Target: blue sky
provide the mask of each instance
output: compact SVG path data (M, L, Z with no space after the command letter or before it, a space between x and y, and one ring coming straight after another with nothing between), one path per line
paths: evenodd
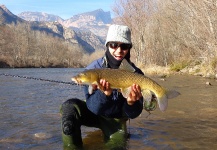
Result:
M57 15L64 19L68 19L74 15L81 13L92 11L100 8L104 10L105 11L110 11L112 15L112 8L115 2L115 0L66 0L0 0L0 5L5 5L12 13L16 15L20 13L25 11L40 12L45 12L45 13Z

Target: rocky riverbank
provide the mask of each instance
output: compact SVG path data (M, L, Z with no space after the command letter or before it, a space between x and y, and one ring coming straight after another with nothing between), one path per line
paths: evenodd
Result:
M145 74L151 75L155 75L160 77L164 77L169 76L169 75L178 73L179 74L187 74L191 75L204 77L207 78L217 79L217 67L215 68L211 68L207 66L207 67L203 65L196 65L194 66L188 66L178 71L172 71L170 67L153 66L145 67L147 68L142 69Z
M207 78L217 79L217 68L210 69L207 65L207 67L199 65L195 65L197 66L187 67L183 68L185 69L180 70L180 73L193 75L198 76L204 77Z

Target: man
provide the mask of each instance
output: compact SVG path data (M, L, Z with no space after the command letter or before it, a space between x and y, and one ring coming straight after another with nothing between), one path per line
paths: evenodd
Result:
M64 147L68 147L77 148L82 147L83 144L81 134L81 125L98 128L102 130L107 145L110 149L117 148L119 149L124 148L127 136L126 120L131 119L138 117L142 111L143 107L143 98L141 94L141 90L139 86L134 83L131 87L131 91L128 97L124 98L122 94L116 89L111 89L109 83L104 79L100 79L100 90L96 85L92 85L93 87L93 92L89 93L88 91L88 87L84 87L86 102L75 98L74 99L70 99L63 103L61 108L62 118L62 126ZM86 69L103 68L107 68L118 69L124 59L133 67L136 73L144 74L143 72L132 63L130 59L130 49L132 48L131 35L130 29L126 26L120 25L111 25L109 28L106 40L106 49L105 56L94 61L86 67Z

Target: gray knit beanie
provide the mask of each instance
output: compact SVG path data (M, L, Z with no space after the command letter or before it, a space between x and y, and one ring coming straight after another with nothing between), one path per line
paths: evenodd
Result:
M115 42L120 42L128 44L132 44L131 39L131 33L130 29L126 26L122 25L114 25L116 24L110 26L108 31L106 40L105 45L107 45L107 43L112 41Z

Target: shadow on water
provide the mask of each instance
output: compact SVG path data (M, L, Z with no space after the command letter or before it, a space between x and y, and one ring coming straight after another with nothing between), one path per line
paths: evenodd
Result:
M168 88L175 89L181 93L179 97L169 100L169 104L168 109L164 112L160 112L158 108L150 115L144 111L138 118L131 120L128 124L128 129L130 133L130 137L127 144L127 149L131 150L138 149L136 150L169 149L215 149L217 145L216 143L217 139L217 105L216 101L217 81L200 77L181 75L174 75L167 78L163 81L155 77L152 78L162 85ZM69 85L16 78L0 76L0 118L1 122L0 127L0 149L14 149L12 150L25 149L35 150L48 149L57 150L62 149L61 131L59 107L65 100L74 97L84 99L82 87ZM0 69L0 73L15 74L47 79L58 80L69 82L71 77L83 69ZM84 146L85 150L105 149L103 142L102 134L100 130L93 128L82 127L82 135L84 139ZM213 86L205 85L208 80Z

